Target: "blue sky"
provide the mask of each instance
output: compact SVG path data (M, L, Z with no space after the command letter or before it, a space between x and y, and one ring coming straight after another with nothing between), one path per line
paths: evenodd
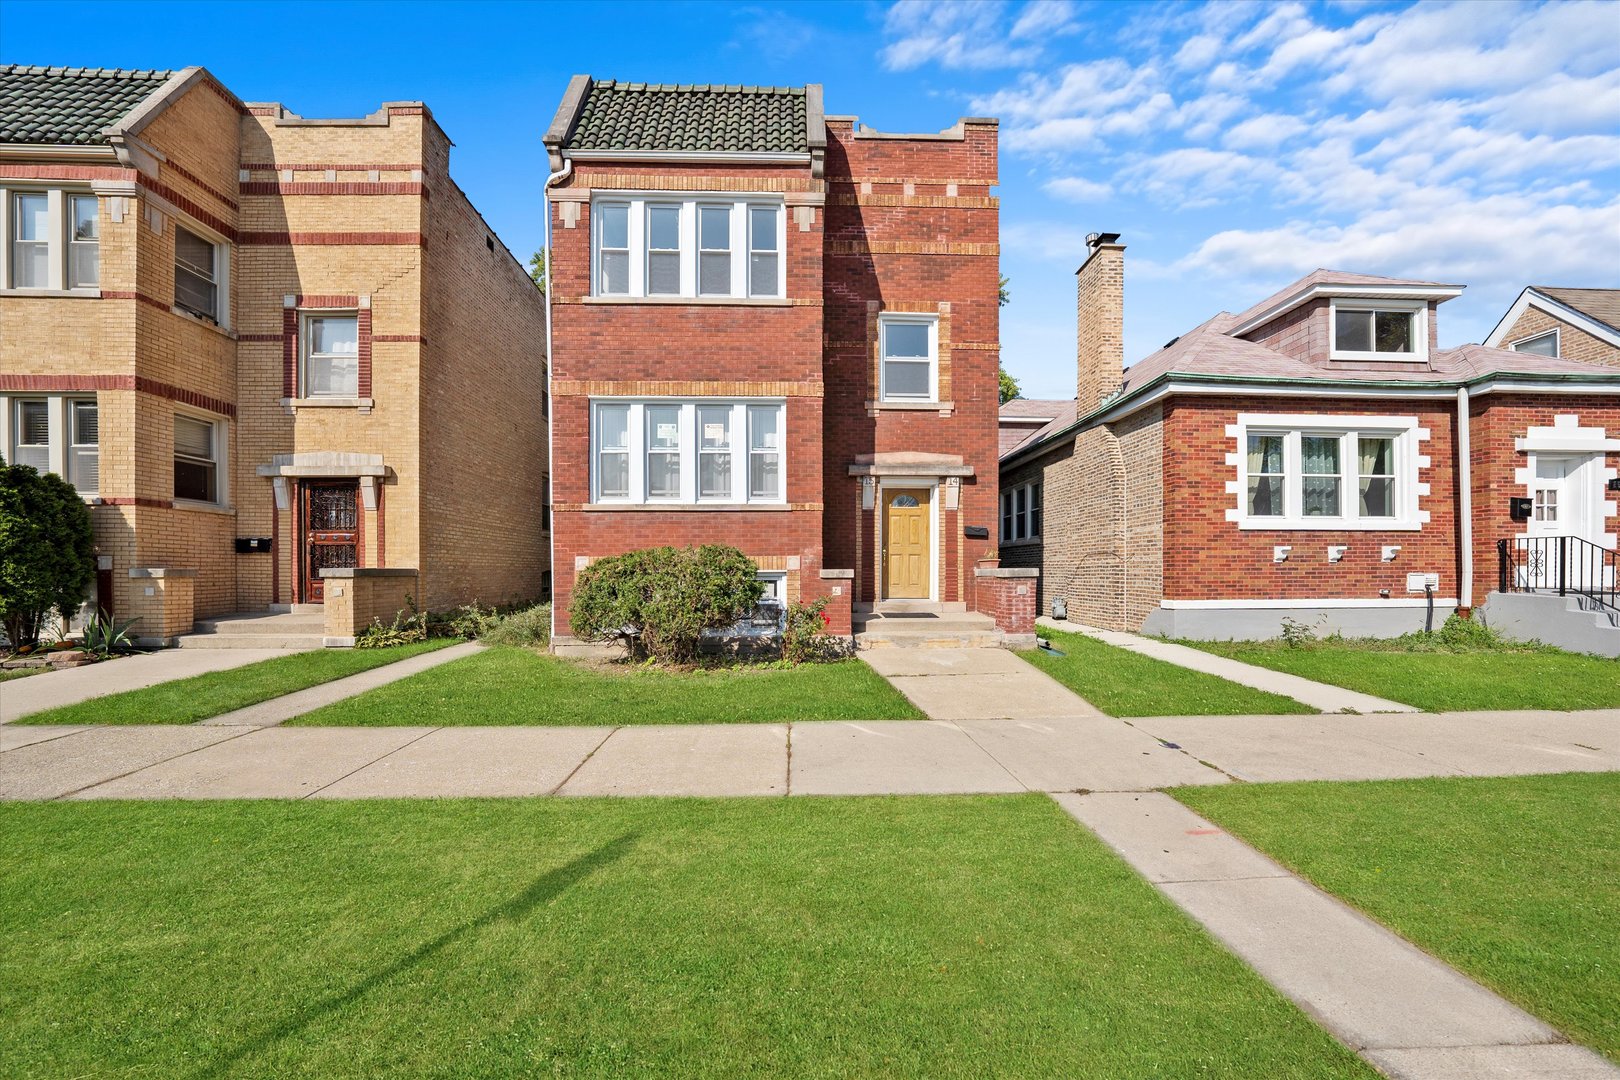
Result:
M1470 285L1440 321L1443 346L1482 339L1524 283L1620 286L1620 3L1076 3L720 4L269 3L89 4L0 1L0 61L137 68L206 65L244 100L277 101L306 116L360 116L384 100L424 99L456 143L451 171L515 252L541 244L542 133L571 74L667 82L824 83L827 108L886 130L939 130L965 114L1002 118L1002 263L1014 300L1003 312L1003 362L1032 396L1073 397L1074 273L1087 231L1119 231L1127 245L1127 362L1138 358L1220 309L1239 310L1317 265Z

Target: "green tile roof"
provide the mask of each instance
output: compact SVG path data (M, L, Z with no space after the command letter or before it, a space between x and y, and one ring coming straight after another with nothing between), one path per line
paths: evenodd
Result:
M172 71L34 67L21 65L0 65L0 143L17 144L88 145L107 143L104 131L139 105L171 77Z
M808 152L806 89L802 87L785 88L732 85L665 85L597 80L592 83L576 124L564 144L567 149L653 151Z

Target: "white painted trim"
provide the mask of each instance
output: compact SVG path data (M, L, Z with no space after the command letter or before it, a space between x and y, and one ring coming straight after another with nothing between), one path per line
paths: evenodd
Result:
M1331 299L1328 313L1329 359L1334 360L1381 363L1427 363L1429 359L1429 333L1428 302L1424 300L1401 300L1365 301L1359 298L1336 297ZM1340 350L1337 343L1337 315L1341 310L1349 312L1397 312L1411 315L1412 351L1404 353L1387 353L1375 351Z
M1537 291L1532 287L1526 287L1484 341L1485 346L1500 348L1507 331L1513 327L1528 308L1532 306L1615 347L1620 347L1620 331L1594 319L1583 313Z
M1525 352L1529 355L1548 355L1526 351L1520 348L1524 344L1544 338L1550 335L1554 342L1554 350L1551 357L1561 357L1561 327L1556 326L1548 330L1543 330L1511 342L1507 347L1510 351Z
M1315 299L1338 297L1365 300L1447 300L1461 295L1464 287L1441 285L1378 285L1316 284L1286 297L1271 307L1225 332L1230 336L1239 337Z
M1245 531L1300 531L1401 532L1420 531L1430 517L1420 506L1421 497L1430 493L1429 486L1420 480L1421 470L1432 464L1418 447L1431 436L1429 430L1420 426L1417 416L1344 416L1309 414L1264 414L1240 413L1225 429L1225 436L1234 442L1226 457L1226 466L1235 470L1235 479L1226 481L1226 493L1236 497L1236 506L1228 506L1225 519ZM1359 453L1352 441L1361 434L1394 439L1395 517L1387 518L1364 517L1343 513L1353 505L1359 485ZM1301 512L1303 477L1301 439L1317 435L1340 439L1339 474L1340 516L1310 517ZM1250 516L1247 505L1248 470L1246 445L1248 436L1255 431L1284 437L1283 483L1284 515Z
M811 153L804 152L674 151L620 150L594 149L565 149L560 152L563 161L606 161L722 164L735 163L811 163Z
M673 397L594 396L589 399L590 435L589 477L591 506L645 510L707 508L745 511L752 509L781 509L788 504L789 475L786 398L775 397ZM681 460L681 486L679 498L646 496L647 421L646 408L650 406L671 406L680 409L677 418ZM697 426L697 409L707 406L731 408L732 499L702 499L699 494L701 455ZM749 409L761 406L776 408L779 418L777 443L780 495L774 499L749 496L750 437ZM600 408L604 405L628 405L628 497L600 495Z
M891 405L937 407L941 404L939 398L939 314L891 312L880 314L878 318L879 355L879 406ZM884 340L887 325L908 324L926 324L928 335L929 395L926 399L909 396L890 399L887 386L886 369L888 360Z
M624 191L604 190L591 192L590 252L591 277L587 300L595 302L688 303L787 303L787 216L783 193ZM728 295L699 293L699 207L722 205L731 207L731 291ZM677 293L648 294L651 250L648 245L650 211L657 206L677 209L680 280ZM625 293L602 293L600 264L602 223L601 207L626 206L628 268ZM758 206L773 209L776 220L777 284L775 294L753 294L748 262L752 253L751 211Z
M1160 607L1168 609L1288 609L1311 608L1394 608L1425 607L1428 599L1399 598L1379 599L1351 598L1320 598L1316 599L1248 599L1160 600ZM1457 606L1456 597L1436 597L1433 601L1437 609L1444 606Z

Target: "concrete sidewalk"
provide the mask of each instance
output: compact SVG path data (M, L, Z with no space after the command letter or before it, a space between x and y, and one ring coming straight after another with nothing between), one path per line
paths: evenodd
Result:
M997 648L925 649L889 648L861 650L858 657L887 679L932 720L1037 719L1060 717L1101 716L1100 710L1012 652Z
M1347 780L1398 777L1620 771L1620 710L1582 713L1474 713L1449 715L1153 718L1128 721L1094 715L1040 719L692 725L603 728L485 727L305 728L205 725L60 728L26 726L0 729L0 799L133 798L532 796L541 794L678 795L938 794L1023 791L1129 791L1240 780Z
M1592 1051L1570 1045L1559 1032L1311 885L1162 793L1060 795L1053 797L1188 914L1340 1040L1390 1077L1429 1080L1497 1077L1536 1080L1620 1077L1620 1072Z
M260 661L290 655L287 649L201 650L167 649L39 675L0 684L0 725L29 714L76 703L105 695L143 688L160 683L233 668Z
M1082 634L1115 646L1256 689L1286 696L1327 713L1411 713L1420 711L1411 706L1223 657L1197 649L1126 632L1106 630L1069 622L1059 622L1043 616L1037 619L1038 625L1063 632Z

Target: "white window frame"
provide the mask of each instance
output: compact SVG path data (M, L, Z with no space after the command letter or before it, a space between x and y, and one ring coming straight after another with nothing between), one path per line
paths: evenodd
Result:
M83 496L99 496L99 475L100 455L99 432L99 400L94 396L64 398L63 418L64 422L64 477ZM78 406L88 404L96 408L97 440L93 443L74 442L78 434ZM97 484L93 487L82 486L76 463L86 450L91 450L96 460Z
M1034 524L1041 513L1042 481L1033 481L1003 489L1000 496L999 544L1015 544L1035 542L1041 540L1041 530Z
M359 357L360 333L358 309L300 309L298 313L299 329L297 384L298 400L349 401L359 401ZM343 357L341 353L316 354L313 350L312 324L315 320L349 318L354 319L356 328L356 364L355 391L351 394L317 394L312 392L309 385L309 361L320 356Z
M216 291L216 313L210 316L179 305L178 286L174 290L174 302L171 309L174 313L225 329L230 327L231 296L230 287L231 248L229 242L219 234L188 219L174 221L172 228L181 229L210 244L213 250L213 281ZM178 278L178 233L176 233L171 259L173 271Z
M939 398L939 316L929 314L896 314L880 314L878 322L878 352L880 401L890 403L938 404ZM896 395L890 392L888 385L888 373L887 336L889 327L902 324L926 326L928 335L928 354L926 359L929 369L929 389L926 397L911 395ZM896 363L918 363L917 358L899 358Z
M1420 496L1428 494L1428 486L1419 481L1419 469L1429 464L1417 446L1427 435L1415 416L1354 416L1241 414L1228 432L1236 434L1236 481L1228 483L1228 492L1237 498L1237 509L1228 510L1227 517L1243 530L1322 531L1420 531L1429 515L1419 507ZM1302 438L1323 437L1340 439L1340 514L1307 517L1303 513L1303 477ZM1249 512L1248 442L1251 435L1280 435L1284 442L1283 492L1284 514L1258 517ZM1394 517L1362 517L1359 512L1360 484L1358 437L1394 439Z
M20 407L25 402L43 402L46 407L47 440L45 444L47 462L41 471L51 472L69 481L87 502L99 498L99 490L80 489L71 473L72 447L84 447L90 444L69 444L68 440L75 431L73 412L76 403L89 402L97 405L99 426L99 397L93 393L54 394L22 393L10 395L0 395L0 449L7 463L15 464L17 445L14 440L20 435ZM99 439L97 451L99 473Z
M642 252L643 274L647 296L661 299L689 295L693 288L687 277L694 268L687 265L695 261L689 252L695 242L688 234L695 229L694 214L688 212L688 207L676 200L645 200L642 209L644 234L647 239ZM675 253L677 265L677 287L675 292L651 292L652 270L652 258L655 252L661 254ZM677 232L676 248L652 248L652 215L659 210L674 210Z
M1561 335L1558 326L1517 340L1509 344L1509 349L1518 352L1525 352L1529 355L1549 355L1537 353L1530 353L1522 347L1528 344L1550 337L1553 339L1553 351L1549 358L1557 358L1561 356Z
M677 505L732 506L780 506L786 504L787 473L787 431L785 399L760 398L721 399L709 398L628 398L609 397L591 399L590 429L591 495L593 504L655 507ZM730 498L700 497L699 470L700 465L699 408L730 408L731 491ZM678 495L653 497L648 494L647 469L649 438L647 408L660 406L677 407L680 466L680 487ZM779 491L776 497L750 496L750 408L774 407L778 417L777 440ZM623 406L628 408L628 495L604 495L600 489L601 418L603 407Z
M70 290L100 290L100 198L92 192L67 191L64 200L64 237L66 244L64 251L64 283ZM87 199L95 205L96 217L96 236L94 240L87 241L76 239L74 204L78 201ZM76 283L73 278L73 253L78 249L87 247L95 248L96 281L89 283Z
M89 186L45 187L27 181L0 182L0 291L32 295L63 293L74 295L95 296L100 294L100 256L98 223L97 259L98 285L70 286L68 251L72 242L71 197L97 198L99 211L99 195ZM16 284L14 243L17 230L17 197L26 195L44 196L48 202L45 240L47 256L45 282L41 285L20 286Z
M608 299L640 299L655 302L765 300L786 299L787 219L784 196L765 193L752 194L618 191L596 193L591 203L591 297ZM729 206L731 271L729 293L700 293L698 207ZM680 292L649 294L649 210L658 206L678 206L680 227ZM623 293L605 293L601 278L602 230L600 209L611 206L626 207L628 255L627 290ZM751 207L771 208L776 215L777 282L774 292L752 293L748 262L753 249Z
M227 419L215 414L200 410L177 408L173 411L176 417L184 417L211 425L213 429L213 462L215 470L215 497L211 500L199 500L174 495L173 500L176 506L215 507L229 507L229 464L228 460L229 430ZM182 456L175 448L171 437L171 464ZM201 460L188 456L189 460Z
M1429 304L1424 300L1364 299L1330 298L1328 325L1331 359L1385 363L1406 363L1427 362L1429 351ZM1340 349L1337 340L1337 316L1341 312L1385 312L1410 314L1412 319L1413 348L1411 352L1399 353ZM1376 345L1376 327L1374 327L1374 342Z

